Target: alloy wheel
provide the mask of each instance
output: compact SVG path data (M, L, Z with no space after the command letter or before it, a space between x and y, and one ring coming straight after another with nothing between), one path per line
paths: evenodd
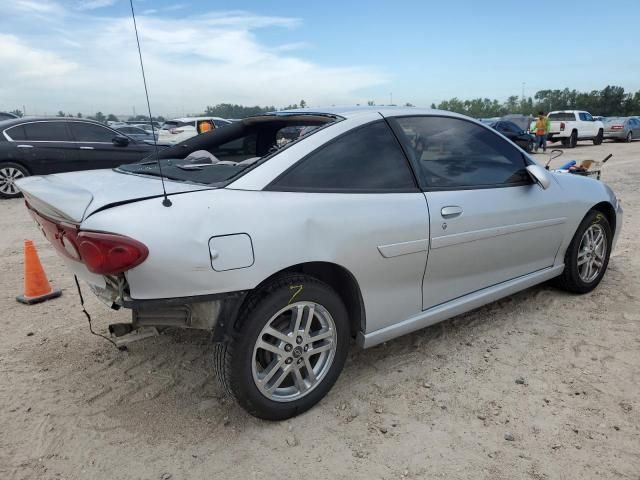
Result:
M336 352L338 336L334 320L330 314L322 305L312 302L296 302L280 310L268 320L257 338L252 357L252 373L255 384L259 391L270 400L278 402L289 402L304 397L320 384L330 369Z
M15 181L19 179L24 177L23 172L16 168L12 167L4 167L0 169L0 193L10 196L15 196L19 194L19 190L15 184Z
M605 261L608 245L605 231L600 224L594 223L583 234L578 251L577 263L579 276L582 281L586 283L591 283L600 275Z

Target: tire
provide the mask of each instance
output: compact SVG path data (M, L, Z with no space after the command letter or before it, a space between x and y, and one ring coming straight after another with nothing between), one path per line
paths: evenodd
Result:
M575 131L572 131L570 138L569 136L568 145L566 145L570 148L575 148L577 144L578 138L577 131L573 130Z
M627 135L625 140L627 143L631 143L633 140L633 132L631 131L629 131Z
M603 131L601 128L598 132L597 136L593 139L593 143L594 145L598 145L602 144L603 140Z
M246 302L238 317L239 327L225 346L218 349L216 364L223 366L221 374L224 387L249 414L269 420L282 420L301 414L315 405L329 392L340 374L346 360L350 341L350 331L347 311L341 299L330 286L312 277L298 274L288 274L275 278L257 290ZM321 340L311 340L316 336L323 336ZM219 361L220 356L224 357L224 362Z
M613 234L609 223L605 215L599 211L591 210L585 217L578 228L566 252L564 261L565 268L562 274L553 281L556 286L570 292L582 294L590 292L600 283L607 269L610 256ZM598 243L596 248L589 247L590 241L597 240L599 234L603 234L602 243ZM587 275L589 262L597 266L598 260L600 264L597 271L593 271ZM603 250L598 246L602 244ZM592 232L591 237L588 232Z
M21 197L22 195L18 188L16 186L14 182L17 179L29 176L29 172L25 168L18 164L10 162L0 163L0 198L8 199Z

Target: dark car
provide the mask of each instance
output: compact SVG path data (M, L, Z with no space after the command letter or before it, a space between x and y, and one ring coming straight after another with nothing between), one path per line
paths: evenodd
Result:
M534 136L526 132L512 121L498 121L490 124L490 127L496 130L503 135L529 153L533 150L535 140Z
M130 126L126 126L114 127L117 131L129 137L140 141L144 141L153 143L154 139L154 135L150 130L148 131L140 127L136 126ZM158 140L158 130L156 129L155 139Z
M12 113L6 112L0 112L0 121L18 118L18 116Z
M16 179L31 175L40 175L80 170L111 168L124 164L138 161L153 152L154 146L148 143L133 139L97 122L82 119L25 117L0 121L0 198L13 198L21 195L14 183Z

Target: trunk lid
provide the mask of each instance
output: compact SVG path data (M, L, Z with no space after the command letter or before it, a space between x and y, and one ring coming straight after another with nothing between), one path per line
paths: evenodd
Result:
M30 206L47 217L57 220L79 224L86 218L97 210L107 207L162 196L162 186L160 177L155 177L123 173L112 170L90 170L43 176L31 176L19 180L17 184ZM173 181L165 179L165 186L168 195L215 188L201 185Z

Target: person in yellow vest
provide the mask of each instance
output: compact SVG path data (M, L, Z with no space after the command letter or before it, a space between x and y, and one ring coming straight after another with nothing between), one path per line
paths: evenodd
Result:
M536 153L541 146L544 152L546 152L546 143L547 135L550 129L550 121L544 114L544 112L540 111L534 127L535 139L534 150Z

